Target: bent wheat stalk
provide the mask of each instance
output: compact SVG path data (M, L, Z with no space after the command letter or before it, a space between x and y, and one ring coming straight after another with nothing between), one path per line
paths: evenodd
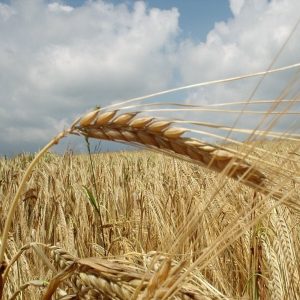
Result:
M99 109L86 115L74 126L76 130L75 132L88 137L104 140L117 141L138 144L145 146L148 148L182 156L207 168L219 172L223 172L230 177L239 180L250 187L261 188L265 186L266 176L261 172L243 159L228 150L225 150L220 147L209 144L196 139L184 137L182 135L189 130L184 128L171 127L173 121L161 121L151 117L136 117L139 112L126 113L117 116L117 110L102 113Z
M171 126L173 121L162 121L152 117L138 117L139 112L130 112L118 115L118 110L103 112L99 108L85 115L73 125L73 130L70 134L77 134L96 139L114 141L140 145L149 149L189 161L232 178L266 195L278 200L282 198L285 192L281 187L274 188L272 179L257 168L259 160L252 164L245 160L249 153L238 152L225 147L210 144L197 139L184 137L183 134L190 130L186 128L179 128ZM289 197L283 203L294 210L300 211L299 204Z

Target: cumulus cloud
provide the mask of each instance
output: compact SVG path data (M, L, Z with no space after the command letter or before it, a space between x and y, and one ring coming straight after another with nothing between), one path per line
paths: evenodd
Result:
M299 18L300 2L296 0L230 0L230 6L233 16L228 20L216 23L213 29L208 34L205 42L197 43L190 39L185 41L181 44L180 51L179 67L183 82L190 83L226 78L268 69L272 64L272 68L300 62L299 46L300 28L298 27L278 57L280 50L287 40ZM231 83L216 85L190 92L187 102L194 104L209 104L253 98L262 99L275 99L280 96L295 73L294 71L281 74L270 75L265 78L253 95L253 93L259 82L260 78L249 79ZM206 113L202 119L213 120L228 125L234 124L237 115ZM253 128L262 120L262 116L246 115L245 113L238 126ZM288 120L283 120L277 124L282 128L287 124ZM249 105L248 110L258 109ZM266 109L266 106L259 106L260 109ZM291 123L293 117L289 117ZM291 94L282 97L292 96ZM290 90L295 92L295 88ZM195 118L199 118L199 113Z
M165 88L172 80L174 65L174 38L178 31L178 13L177 9L163 10L147 8L144 2L135 2L133 6L115 5L102 1L89 1L78 7L73 7L57 2L48 3L41 0L15 0L8 4L0 4L0 78L1 92L0 97L1 111L0 153L35 150L46 141L61 127L73 118L75 113L81 113L98 104L105 105L111 101L140 95L151 91Z
M230 0L229 5L232 12L232 18L217 23L208 34L206 40L199 43L190 39L178 38L181 30L178 25L179 13L177 9L164 10L147 7L145 3L137 1L130 5L124 4L116 5L100 0L84 2L81 6L74 7L67 5L62 1L30 0L13 0L8 4L0 4L0 87L0 120L0 154L24 151L35 151L59 130L66 126L77 115L96 105L105 105L113 101L142 95L164 89L170 86L224 78L267 69L291 32L299 17L300 5L299 0ZM255 78L230 84L218 85L191 91L185 102L195 104L215 103L248 98L259 80ZM260 87L255 96L259 98L274 98L278 96L294 72L286 72L285 74L268 77ZM274 67L299 62L300 56L297 43L300 37L299 27L276 61ZM235 119L229 116L205 114L202 120L226 122L228 126ZM199 113L195 116L199 121Z
M298 20L299 16L300 2L296 0L230 0L230 7L234 17L226 21L222 22L216 23L214 27L208 34L205 42L195 43L191 40L184 41L181 46L180 72L185 83L225 78L258 71L265 70L270 66L273 60L287 39ZM279 66L299 62L300 58L300 54L298 50L298 43L300 35L300 27L298 29L285 48L283 52L278 58L274 66ZM236 88L236 92L241 92L240 82ZM215 94L222 95L219 91Z
M245 0L231 0L230 3L230 8L232 12L235 16L239 14L241 10L245 3Z

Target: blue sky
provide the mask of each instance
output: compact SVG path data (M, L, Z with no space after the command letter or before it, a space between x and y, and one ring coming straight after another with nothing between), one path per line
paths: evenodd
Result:
M226 20L232 16L229 6L229 2L226 0L188 0L184 1L180 0L174 0L176 1L168 0L164 1L158 0L148 1L149 6L158 7L164 9L169 9L172 7L177 7L180 13L179 24L182 29L182 33L184 37L189 37L197 41L204 41L208 32L213 28L215 23L217 22Z
M35 152L58 132L65 128L79 115L98 105L105 106L123 100L187 84L225 78L268 69L299 18L300 0L175 0L123 1L115 0L111 2L98 0L92 1L5 0L0 3L0 155L12 155L21 152ZM248 99L257 84L257 79L250 79L224 85L216 85L153 99L161 101L173 100L182 103L204 105ZM255 98L275 99L284 88L291 73L291 72L266 79L255 94ZM300 32L298 27L293 36L275 62L274 67L300 62L299 42ZM229 127L234 118L223 114L177 114L169 113L161 117L192 119L221 123ZM79 138L65 140L75 151L85 149ZM242 126L250 128L259 121L245 116ZM65 144L55 149L64 150Z

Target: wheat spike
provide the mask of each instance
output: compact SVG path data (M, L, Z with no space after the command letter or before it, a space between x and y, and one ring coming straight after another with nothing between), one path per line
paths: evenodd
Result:
M236 155L226 150L222 150L221 147L213 146L196 139L188 138L182 136L189 129L183 128L171 127L172 121L158 121L157 119L148 117L140 118L135 118L139 112L127 113L116 116L117 111L107 112L96 111L96 116L93 115L89 124L85 121L90 118L91 112L83 117L76 127L76 132L88 137L105 140L117 141L138 144L167 153L182 156L205 167L220 173L225 171L228 176L239 180L248 185L253 187L264 186L266 178L264 174Z
M51 256L53 259L55 263L61 270L72 264L76 259L76 258L69 253L63 249L59 247L54 245L55 246L50 246L49 248L51 252Z

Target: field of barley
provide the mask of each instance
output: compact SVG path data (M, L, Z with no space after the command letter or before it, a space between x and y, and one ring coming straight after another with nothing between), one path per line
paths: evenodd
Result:
M75 154L68 152L61 156L49 152L38 162L21 195L10 229L5 254L6 267L4 273L3 299L300 299L299 276L300 231L299 190L298 174L300 165L299 142L286 139L258 141L251 153L254 161L262 160L258 166L269 176L265 191L253 188L241 181L181 159L147 151L89 154ZM2 233L11 201L33 156L23 154L10 159L0 158L0 230ZM237 148L229 144L228 148Z
M299 0L154 1L38 0L0 0L0 119L2 123L0 142L0 300L266 300L300 300L300 101Z

